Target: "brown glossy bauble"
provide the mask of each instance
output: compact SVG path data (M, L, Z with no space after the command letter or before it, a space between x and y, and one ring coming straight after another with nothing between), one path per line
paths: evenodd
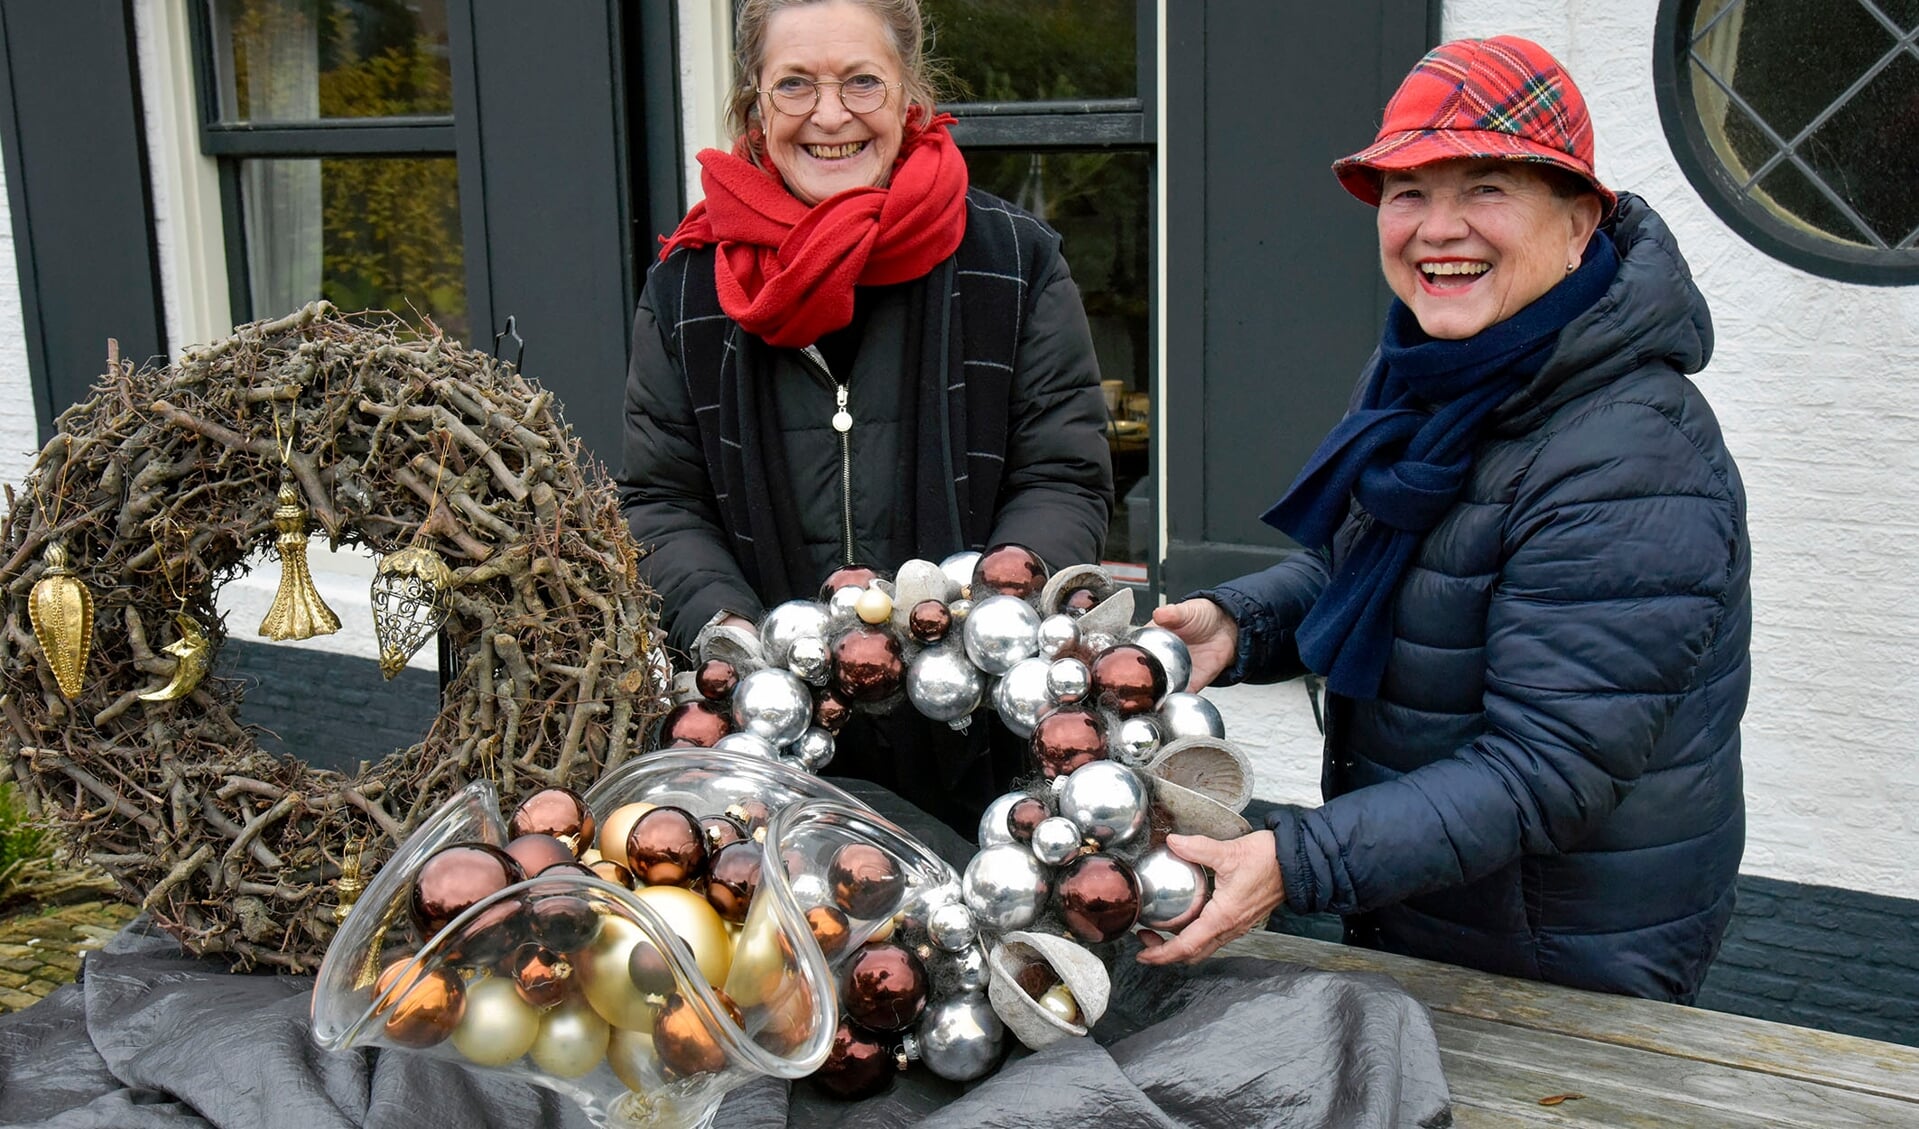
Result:
M1137 879L1130 867L1120 860L1104 854L1093 854L1082 857L1069 865L1057 884L1055 897L1063 922L1075 938L1087 943L1103 943L1117 939L1131 929L1137 920L1140 907L1140 891Z
M902 646L898 638L889 632L869 627L858 627L847 632L833 643L834 684L839 693L852 703L871 703L885 700L898 692L902 683L905 667Z
M524 874L533 877L556 865L573 865L577 861L572 847L550 834L535 833L518 835L505 846L506 852L518 862Z
M925 643L934 643L943 639L952 626L953 618L951 612L943 602L935 599L918 601L910 610L908 617L908 629L914 638Z
M526 917L531 939L548 948L561 953L571 952L590 944L598 933L602 919L587 899L570 892L555 890L543 892L537 886L528 897Z
M1095 711L1076 707L1062 707L1043 715L1035 725L1029 748L1048 779L1071 772L1082 765L1107 757L1107 734L1104 722Z
M846 843L837 849L829 865L827 880L836 905L854 917L872 919L890 915L897 905L905 887L905 877L896 860L884 850L869 843Z
M518 862L501 849L485 842L450 844L429 857L416 874L412 887L409 908L422 940L429 939L457 916L480 901L524 879L525 874Z
M465 993L461 980L447 969L424 971L416 967L402 979L402 974L414 963L410 957L401 957L388 964L376 981L375 999L383 998L390 989L398 989L382 1010L385 1036L402 1045L414 1048L432 1047L449 1037L464 1013Z
M718 1072L727 1066L726 1053L701 1018L697 1009L682 995L675 993L669 998L654 1027L654 1044L663 1064L675 1075L682 1077ZM714 991L736 1024L743 1023L742 1013L723 992Z
M829 690L819 696L814 709L814 722L831 733L838 734L852 715L852 706L845 698Z
M1030 843L1035 829L1039 823L1051 815L1045 803L1033 797L1028 796L1015 802L1007 815L1008 831L1020 843Z
M926 1006L929 980L925 967L914 954L898 943L867 944L851 958L845 971L842 999L848 1017L868 1029L883 1032L903 1031L917 1021Z
M659 997L662 1003L665 997L677 992L677 984L666 957L650 940L642 940L631 947L628 958L629 973L636 987L646 996Z
M1075 618L1084 615L1098 605L1099 599L1094 590L1082 587L1073 589L1066 593L1060 605L1061 611Z
M806 911L805 917L815 939L824 955L829 961L835 958L846 948L850 935L850 924L844 912L832 906L818 905Z
M510 973L520 998L532 1007L543 1009L556 1005L565 997L574 969L567 957L541 945L529 943L519 947L510 958Z
M990 548L983 553L976 565L970 591L972 598L977 602L995 593L1028 599L1040 592L1048 577L1047 567L1038 555L1026 547L1013 544L1002 544Z
M707 876L706 898L723 919L735 925L744 923L747 913L760 881L762 865L762 848L757 842L743 841L727 845L712 857Z
M843 1017L836 1031L828 1057L813 1076L823 1088L842 1099L857 1100L876 1095L887 1090L899 1068L892 1052L870 1033L859 1029Z
M724 815L701 817L700 823L709 853L716 852L729 844L746 840L749 836L747 829L738 821Z
M1108 648L1095 657L1090 666L1092 696L1098 706L1113 710L1124 717L1153 711L1167 692L1167 676L1162 665L1155 656L1136 644L1119 644Z
M818 598L821 603L828 603L833 593L844 587L867 587L874 581L882 578L882 574L872 567L860 565L849 565L835 569L826 579L822 585Z
M626 849L630 869L636 881L644 885L689 886L705 874L708 861L705 834L698 820L683 808L662 805L646 812L635 821L628 835Z
M584 798L572 789L561 787L547 787L527 796L518 806L509 822L509 834L513 838L529 835L549 835L566 844L576 858L592 845L596 825L594 817Z
M721 659L708 659L700 665L695 674L694 683L699 694L708 701L717 702L728 699L738 684L739 676L737 669L732 663Z
M1026 995L1037 1000L1049 990L1062 982L1057 972L1052 966L1042 960L1021 966L1014 975L1015 982Z
M658 745L663 748L681 746L711 747L734 729L728 713L708 701L700 700L685 702L675 707L660 720L658 732Z
M728 805L723 813L746 829L748 837L756 840L762 838L764 829L771 815L770 807L764 800L748 797Z

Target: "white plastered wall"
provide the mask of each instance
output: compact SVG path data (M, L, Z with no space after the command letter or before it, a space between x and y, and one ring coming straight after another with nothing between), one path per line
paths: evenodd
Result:
M38 446L33 388L30 376L22 299L6 178L11 171L0 167L0 482L19 484L23 480Z

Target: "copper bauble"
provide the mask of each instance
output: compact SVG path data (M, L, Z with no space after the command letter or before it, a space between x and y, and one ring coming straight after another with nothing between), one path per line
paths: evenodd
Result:
M914 638L924 643L934 643L943 639L952 626L953 620L951 612L941 600L927 599L918 602L910 610L908 617L908 629Z
M761 877L762 851L760 844L749 840L727 845L712 857L707 877L706 898L723 919L736 925L744 922Z
M868 703L886 700L900 690L905 670L902 645L891 632L868 627L860 627L849 631L834 642L835 686L844 697L855 703Z
M1168 690L1166 673L1158 658L1137 644L1126 643L1108 647L1090 663L1092 691L1096 703L1125 717L1149 712L1155 709Z
M453 844L441 849L427 859L414 878L409 905L413 920L423 940L430 939L455 918L478 902L524 879L525 875L518 862L500 848L483 842Z
M833 906L819 905L807 910L805 916L813 935L823 954L829 961L835 959L846 947L850 934L850 925L845 913Z
M505 850L520 866L523 873L529 876L539 875L551 866L575 863L575 855L571 847L551 834L521 834L506 845Z
M1040 592L1048 577L1047 567L1038 555L1026 547L1012 544L1002 544L990 548L983 553L976 566L970 590L972 598L977 601L993 593L1028 599Z
M689 886L705 874L708 860L705 835L697 818L682 808L664 805L644 813L634 823L628 835L626 849L629 867L637 881L645 885Z
M549 835L568 845L576 858L593 844L595 820L591 810L582 796L570 789L562 787L548 787L531 794L520 803L509 822L509 834L513 838L533 834Z
M828 885L837 906L854 917L872 919L890 915L897 905L905 887L905 877L895 859L885 851L869 843L846 843L836 850L828 870Z
M852 714L852 708L847 699L829 690L820 696L815 704L814 717L816 724L834 734L838 734Z
M464 1013L465 999L464 986L459 978L446 969L423 970L411 957L401 957L388 964L375 983L375 999L387 998L388 989L396 989L382 1008L385 1036L406 1047L423 1048L434 1046L449 1037Z
M876 1095L887 1089L899 1068L893 1053L871 1034L842 1019L836 1031L828 1057L813 1076L821 1086L842 1099L857 1100Z
M634 875L627 867L610 859L602 858L589 864L589 868L596 877L615 885L630 889L634 886Z
M1061 601L1060 610L1066 614L1076 617L1082 616L1098 605L1099 598L1096 592L1089 588L1082 587L1069 590Z
M1033 797L1028 796L1016 801L1007 814L1008 829L1013 838L1022 843L1031 843L1035 827L1051 814L1045 803Z
M711 748L722 737L733 731L733 724L728 712L708 701L698 700L681 703L667 713L659 723L657 744L662 748L687 745Z
M699 694L708 701L715 702L723 701L731 695L739 680L739 673L735 665L723 659L709 659L702 663L695 673L694 684Z
M683 1077L719 1072L728 1065L725 1052L696 1009L684 996L674 993L668 1000L654 1027L654 1044L662 1062L673 1074ZM743 1023L743 1016L730 999L716 989L715 994L736 1024Z
M528 900L526 918L531 939L557 952L567 953L591 943L598 931L602 919L587 899L572 893L551 892L542 894L537 887Z
M835 569L823 583L818 596L820 602L825 603L829 601L833 593L842 588L851 587L865 588L883 577L881 573L872 567L861 565L849 565Z
M1140 906L1140 891L1136 877L1127 864L1106 854L1093 854L1082 857L1069 865L1057 884L1055 897L1064 923L1073 936L1086 943L1103 943L1117 939L1131 929L1137 920Z
M1105 758L1107 754L1107 738L1105 724L1096 712L1083 708L1063 707L1046 714L1036 723L1030 745L1032 752L1048 779L1068 773L1084 764Z
M510 959L510 973L520 997L529 1005L542 1009L556 1005L565 997L574 970L571 961L561 954L538 944L529 943L519 946Z
M843 1001L848 1017L871 1031L896 1032L911 1026L925 1009L929 984L926 968L913 953L899 944L888 942L866 945L850 959L844 975Z
M700 823L709 853L715 853L729 844L746 840L750 834L741 822L724 815L714 815L700 818Z

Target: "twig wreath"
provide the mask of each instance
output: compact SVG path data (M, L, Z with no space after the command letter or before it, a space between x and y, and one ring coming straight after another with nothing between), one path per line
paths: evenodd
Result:
M637 579L635 551L605 475L587 471L551 397L507 365L438 336L416 337L390 317L345 319L320 302L280 320L252 324L165 367L137 370L114 357L87 399L67 410L0 528L0 584L6 600L0 654L0 771L153 918L195 952L301 972L316 967L336 926L336 910L417 823L468 782L490 778L509 799L551 785L581 787L637 751L646 725L666 707L667 678L650 594ZM196 627L215 652L227 633L213 607L216 589L244 571L248 554L275 544L287 555L308 517L331 541L383 553L436 551L452 573L438 592L447 615L442 631L455 662L441 711L419 745L382 757L351 778L264 751L238 718L240 683L213 677L191 684L181 665L206 659L191 638ZM86 618L91 645L50 656L35 631L64 615L70 640Z

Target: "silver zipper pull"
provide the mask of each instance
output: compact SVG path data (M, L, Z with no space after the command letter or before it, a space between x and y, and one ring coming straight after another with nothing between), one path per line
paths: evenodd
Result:
M853 420L850 414L846 409L849 395L847 387L843 384L836 386L836 401L838 409L833 416L831 422L833 427L837 432L844 433L849 432L853 424Z

